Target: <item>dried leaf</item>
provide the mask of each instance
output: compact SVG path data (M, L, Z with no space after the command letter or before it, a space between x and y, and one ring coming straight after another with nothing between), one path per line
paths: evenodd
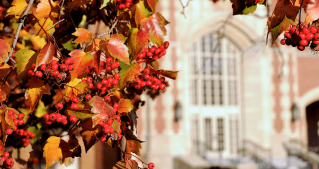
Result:
M126 140L126 150L125 148L126 153L130 153L129 154L132 152L139 156L140 156L140 149L142 148L140 143L136 141L132 140Z
M80 134L81 134L85 147L86 152L96 143L100 140L99 139L98 136L101 131L101 130L100 126L96 126L94 129L90 130L82 130Z
M69 54L74 61L74 70L70 72L71 78L72 79L79 77L81 74L85 73L86 70L88 66L90 66L93 62L94 58L91 54L87 53L84 52L78 49L69 53Z
M6 100L7 98L7 96L10 92L11 91L9 85L6 83L5 85L3 81L0 81L0 102L2 102Z
M73 35L77 36L78 38L73 41L76 43L89 43L92 39L92 34L89 30L82 28L78 28L77 31L72 34Z
M129 56L128 51L128 47L123 43L125 42L127 38L124 36L120 34L114 34L107 45L107 49L108 51L111 55L112 56L127 64L130 64Z
M45 158L46 162L46 168L47 168L55 163L61 161L63 157L62 155L62 151L59 145L60 145L61 138L59 137L54 136L50 136L47 140L47 142L44 146L43 151L43 157Z
M12 7L9 8L7 12L7 15L5 16L12 15L19 15L24 11L28 4L27 4L25 0L15 0L11 3Z
M154 71L156 70L150 69L150 72L153 74L159 74L172 79L175 80L177 78L178 72L178 71L163 70L162 69L160 70Z

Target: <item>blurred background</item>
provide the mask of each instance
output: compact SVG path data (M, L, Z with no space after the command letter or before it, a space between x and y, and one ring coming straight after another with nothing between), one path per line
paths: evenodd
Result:
M168 34L166 40L170 41L170 46L165 57L159 60L161 69L176 70L180 71L176 81L169 80L170 87L165 92L154 100L147 95L141 97L147 102L137 113L138 118L137 137L147 142L142 143L141 159L147 163L152 161L157 169L201 169L205 168L240 169L317 169L319 161L319 68L319 58L311 51L300 52L294 48L285 46L266 44L267 29L266 22L276 3L274 0L268 0L268 8L259 4L256 13L245 16L232 16L232 5L229 0L221 0L214 4L211 0L160 0L157 8L170 23L167 27ZM69 168L80 169L97 169L112 168L112 161L120 158L120 154L110 156L110 151L117 152L106 144L99 142L79 159ZM62 168L65 166L55 166L55 168ZM103 28L95 30L103 32Z

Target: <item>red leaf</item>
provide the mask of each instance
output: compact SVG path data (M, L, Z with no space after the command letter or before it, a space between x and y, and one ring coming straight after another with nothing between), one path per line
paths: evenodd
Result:
M76 78L85 72L88 66L89 66L93 63L94 59L94 58L90 53L86 53L78 49L69 53L69 54L74 61L74 70L70 72L71 78L72 79Z
M0 63L5 62L5 61L8 57L8 52L12 51L11 50L10 47L6 41L1 39L0 40Z
M319 1L317 0L311 0L311 2L307 3L306 8L306 12L307 14L305 24L311 23L313 21L319 19L319 12L318 14L319 8Z
M88 103L92 107L91 111L97 115L93 117L93 127L94 127L101 122L107 120L107 119L115 116L116 112L113 107L106 103L103 98L98 96L94 96Z
M154 13L156 11L156 7L158 2L158 0L147 0L147 2L149 6L152 10Z
M134 28L130 30L130 33L128 41L128 47L133 56L132 59L135 60L138 54L142 51L144 47L146 47L148 43L148 39L150 38L150 35L148 31L137 30L139 29L136 28Z
M150 69L150 72L153 74L159 74L164 76L175 80L177 78L178 72L178 71L161 70L156 70Z
M51 62L53 58L56 54L56 50L55 45L50 42L46 44L41 50L37 58L36 62L36 66L40 66L42 64L47 64Z
M149 32L150 36L150 41L155 43L158 46L162 45L164 40L164 36L166 35L166 29L164 26L168 24L168 21L159 13L155 13L147 18L146 18L141 21L141 25L140 27L142 31L144 31Z
M128 52L128 48L127 47L124 43L125 42L127 38L120 34L114 34L107 45L107 48L110 54L115 58L120 59L118 60L122 61L127 64L130 64L129 56Z

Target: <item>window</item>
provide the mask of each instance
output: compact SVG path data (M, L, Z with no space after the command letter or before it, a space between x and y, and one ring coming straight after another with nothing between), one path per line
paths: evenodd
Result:
M206 150L212 150L212 129L211 118L206 118L205 121L205 138Z
M224 38L220 39L214 34L208 34L200 39L200 40L192 44L191 54L190 59L190 83L191 105L218 106L238 106L238 89L239 74L238 69L239 59L239 50L228 40Z
M224 149L224 129L223 118L218 118L217 123L218 135L217 139L218 137L218 151L223 151Z

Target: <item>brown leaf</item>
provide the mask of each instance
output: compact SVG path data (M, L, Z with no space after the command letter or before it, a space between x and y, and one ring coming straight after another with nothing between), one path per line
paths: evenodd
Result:
M99 141L98 135L99 137L101 130L101 126L97 125L99 126L97 126L91 130L82 130L80 134L82 137L85 147L86 152L96 143Z
M150 72L153 74L159 74L164 76L175 80L177 78L178 72L178 71L163 70L162 69L160 70L154 71L156 70L150 69Z
M125 148L126 153L132 154L130 153L132 152L136 154L136 155L140 156L140 149L142 148L140 143L136 141L132 140L126 140L126 150Z

